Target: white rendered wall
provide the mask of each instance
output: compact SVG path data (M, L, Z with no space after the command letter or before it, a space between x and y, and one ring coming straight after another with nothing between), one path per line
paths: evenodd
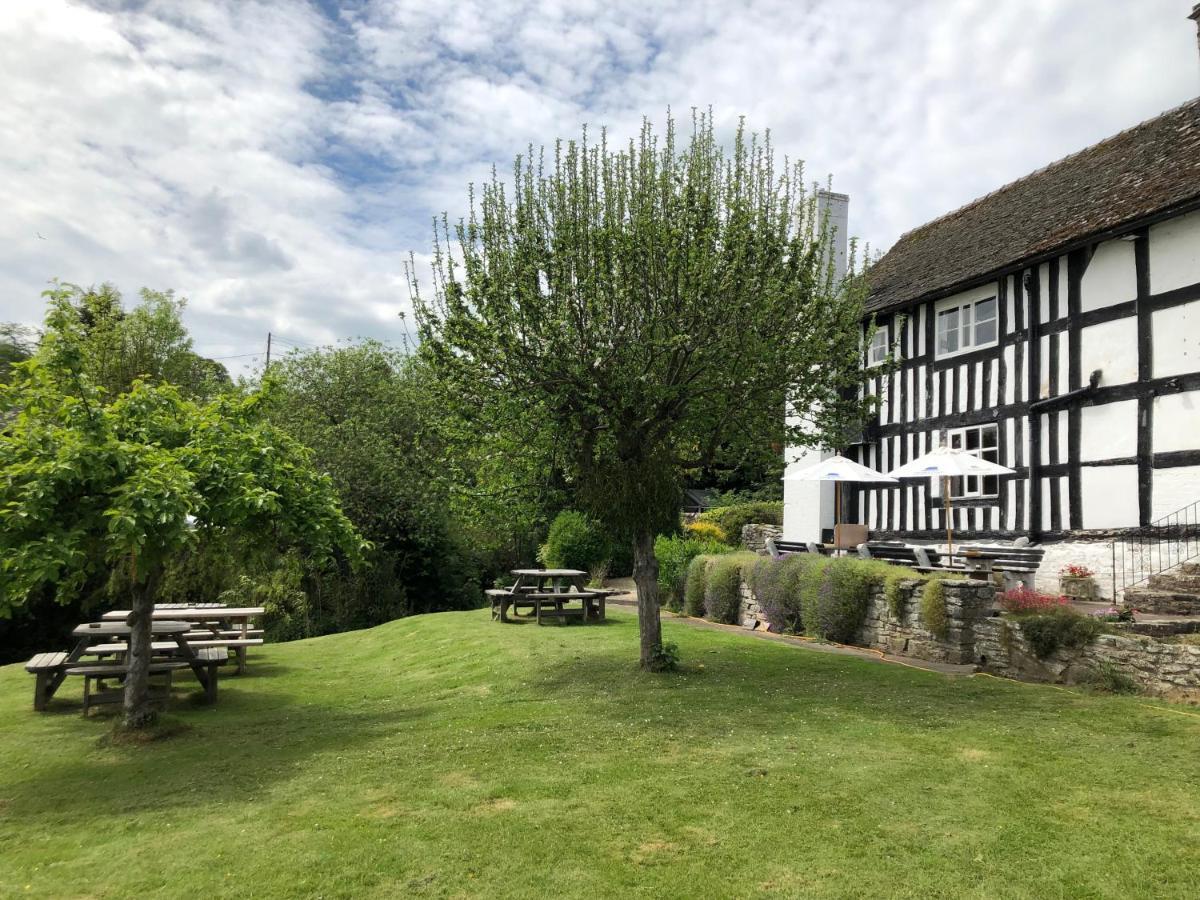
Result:
M1099 245L1091 259L1081 280L1081 309L1087 311L1134 300L1137 294L1133 242L1122 240L1110 240ZM1060 313L1066 315L1066 295L1064 287L1059 294ZM1065 275L1067 267L1064 260L1059 271Z
M1200 390L1158 396L1154 399L1153 412L1153 452L1164 452L1200 449ZM1200 499L1199 495L1183 502Z
M1088 461L1137 456L1137 413L1138 404L1136 399L1081 408L1080 457L1081 461Z
M1200 301L1156 311L1152 314L1153 348L1153 377L1163 377L1200 371Z
M1137 324L1135 315L1109 322L1086 327L1081 330L1081 360L1084 373L1089 373L1097 368L1102 370L1101 385L1108 386L1123 384L1138 381Z
M783 539L791 541L820 541L822 529L833 528L834 510L834 485L830 483L797 481L788 478L785 471L784 482L784 506ZM834 279L839 282L845 275L847 267L849 196L820 190L817 195L818 216L823 218L828 214L828 224L832 232ZM832 453L814 449L788 448L786 455L789 471L793 472L831 457Z
M1082 466L1081 471L1082 509L1083 527L1087 529L1131 527L1137 524L1139 517L1138 486L1138 470L1136 465L1123 466Z
M1164 517L1192 503L1200 500L1200 466L1153 469L1153 481L1151 511L1151 520Z
M1150 292L1158 294L1200 282L1200 210L1152 226L1149 231Z

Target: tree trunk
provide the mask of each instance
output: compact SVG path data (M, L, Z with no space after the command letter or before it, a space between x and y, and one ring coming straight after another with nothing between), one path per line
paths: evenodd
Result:
M648 530L639 533L634 543L634 567L633 576L637 588L640 641L640 664L643 669L656 668L662 649L661 626L658 595L658 562L654 552L654 534Z
M132 598L131 611L125 622L131 627L128 643L128 670L124 692L124 724L126 728L135 729L151 726L156 721L157 712L151 704L149 696L149 670L152 654L152 614L159 580L158 572L148 574L143 582L135 582L132 588Z

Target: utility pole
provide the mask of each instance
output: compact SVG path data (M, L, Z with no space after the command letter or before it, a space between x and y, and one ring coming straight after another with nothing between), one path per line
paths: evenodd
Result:
M271 358L271 353L272 337L271 332L268 332L266 355L266 360L264 370L269 369Z

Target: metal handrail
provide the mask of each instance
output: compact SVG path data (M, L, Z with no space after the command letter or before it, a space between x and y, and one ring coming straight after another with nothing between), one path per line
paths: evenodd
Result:
M1200 556L1200 499L1160 518L1130 534L1112 541L1111 546L1114 598L1127 589L1148 581L1153 575L1160 574Z

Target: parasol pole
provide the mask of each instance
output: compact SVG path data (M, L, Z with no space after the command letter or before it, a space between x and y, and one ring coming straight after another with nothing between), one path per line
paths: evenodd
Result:
M951 505L950 499L951 487L951 480L949 476L942 476L946 532L947 536L947 552L948 556L952 556L953 549L952 540Z

